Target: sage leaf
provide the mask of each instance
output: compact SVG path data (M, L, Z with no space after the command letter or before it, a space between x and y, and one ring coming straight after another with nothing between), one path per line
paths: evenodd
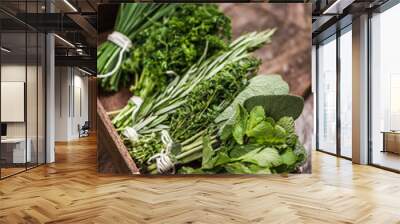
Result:
M216 124L229 119L233 114L235 109L238 104L242 105L246 100L254 96L263 95L284 95L289 93L289 87L287 83L282 79L280 75L258 75L249 80L249 84L234 100L215 120Z
M290 95L261 95L257 96L254 96L248 99L244 103L244 107L250 112L254 107L262 105L264 109L267 116L272 117L276 122L281 118L286 116L291 117L295 120L301 115L304 105L304 101L302 97Z

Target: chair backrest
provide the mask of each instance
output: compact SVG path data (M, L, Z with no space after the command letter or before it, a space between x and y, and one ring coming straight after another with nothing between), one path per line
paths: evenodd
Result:
M90 125L89 121L85 121L84 126L83 124L82 129L89 129L90 127Z

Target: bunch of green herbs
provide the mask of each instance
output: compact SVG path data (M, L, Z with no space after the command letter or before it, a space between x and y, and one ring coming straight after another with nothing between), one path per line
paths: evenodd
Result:
M164 18L136 35L135 46L131 52L131 56L123 63L123 70L126 77L131 80L132 85L130 89L134 95L144 98L157 94L164 91L169 82L173 80L176 76L183 75L187 69L198 61L207 46L207 58L227 49L231 38L231 26L230 19L218 10L217 6L213 4L179 4L172 15Z
M276 122L272 117L268 117L264 110L263 106L255 106L250 112L241 105L238 105L232 123L225 126L222 131L221 141L218 147L213 147L213 143L208 136L203 138L202 159L201 166L197 168L189 166L184 166L179 169L179 173L190 174L213 173L252 174L288 173L296 171L297 168L304 163L307 157L305 149L299 141L295 131L294 118L287 116L282 117Z
M231 44L229 51L223 53L217 57L208 58L192 67L181 79L177 78L169 84L168 88L158 98L149 100L146 99L144 104L141 106L137 115L131 116L132 114L127 113L126 119L131 120L126 127L122 127L120 130L124 138L129 139L124 132L124 128L133 128L142 135L144 135L165 129L169 129L174 141L183 142L192 147L187 148L190 152L198 151L198 143L187 141L189 139L198 140L192 137L201 132L213 127L212 123L216 118L225 108L229 106L239 93L246 87L248 78L255 75L259 65L260 61L250 56L250 52L270 41L273 30L268 30L263 32L247 34L239 38ZM154 152L151 150L147 150L143 149L142 151ZM139 140L134 139L131 141L141 141L139 137ZM197 149L193 151L193 147Z
M139 4L133 3L122 3L120 6L115 23L114 30L123 34L129 38L135 46L136 37L139 33L153 25L157 21L174 13L176 6L175 4L166 4L144 3ZM121 47L110 41L106 41L99 46L97 52L97 70L99 74L106 74L113 70L117 65L119 56L122 49ZM119 89L119 85L128 81L127 77L121 75L121 69L119 66L115 73L108 77L101 79L100 85L104 91L116 91Z

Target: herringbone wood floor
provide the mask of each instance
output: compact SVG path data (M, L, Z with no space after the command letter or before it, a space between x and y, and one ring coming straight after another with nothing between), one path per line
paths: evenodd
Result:
M96 147L94 138L87 138L81 141L57 145L57 163L43 166L19 175L0 181L0 223L158 223L328 223L400 223L400 175L381 170L373 167L353 165L348 161L320 153L313 153L313 175L295 175L287 177L277 176L193 177L135 177L102 175L96 174Z

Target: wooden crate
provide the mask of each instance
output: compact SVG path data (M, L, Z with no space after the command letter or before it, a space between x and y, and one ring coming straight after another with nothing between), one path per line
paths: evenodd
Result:
M110 104L115 104L115 102L119 103L119 102L126 98L110 97L112 98L104 98L102 99L98 98L97 103L97 168L99 173L136 174L140 174L139 170L130 155L126 147L123 143L121 139L113 125L107 113L106 107L110 108ZM117 96L122 93L116 93ZM116 102L115 99L119 99Z

